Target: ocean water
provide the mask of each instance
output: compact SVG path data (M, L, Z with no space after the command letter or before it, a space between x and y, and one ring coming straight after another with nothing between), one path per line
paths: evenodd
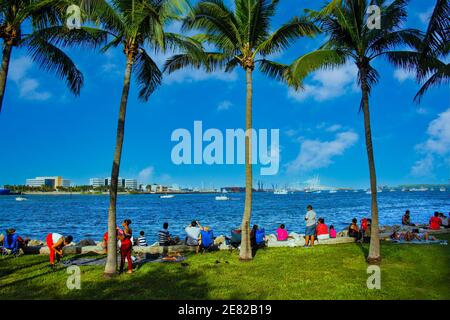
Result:
M101 240L103 234L107 229L107 216L109 199L108 195L26 195L27 201L16 201L14 196L0 196L0 232L10 227L14 227L20 235L43 240L48 232L55 232L74 235L75 242L87 238ZM131 219L133 232L136 237L140 230L144 230L150 243L156 241L157 232L165 221L169 222L169 228L172 234L184 237L184 227L194 219L199 220L201 224L211 226L215 235L229 235L231 230L240 225L244 206L244 194L229 194L231 201L215 201L215 194L192 194L178 195L170 199L161 199L156 195L124 195L118 197L117 214L118 224L126 218ZM252 222L264 227L268 233L274 232L280 223L284 223L288 231L303 232L305 226L303 218L307 205L311 204L319 217L324 217L327 225L333 224L337 230L342 230L349 224L352 218L370 217L370 196L364 192L351 192L324 193L316 194L303 192L285 195L275 195L271 193L254 193ZM411 210L411 220L415 223L426 223L435 211L450 213L450 192L431 191L423 192L384 192L378 194L380 225L400 224L402 215L407 208Z

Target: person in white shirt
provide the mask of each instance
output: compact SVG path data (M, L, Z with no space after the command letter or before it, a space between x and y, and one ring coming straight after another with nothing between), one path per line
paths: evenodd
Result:
M307 205L307 212L305 216L306 227L305 230L305 247L309 246L309 242L311 241L311 242L310 246L313 247L314 245L315 236L316 222L316 214L311 205Z
M201 236L201 230L203 230L203 228L198 221L192 221L192 223L185 228L185 231L187 235L186 240L186 244L192 246L196 246L196 254L198 253L201 239L200 234Z

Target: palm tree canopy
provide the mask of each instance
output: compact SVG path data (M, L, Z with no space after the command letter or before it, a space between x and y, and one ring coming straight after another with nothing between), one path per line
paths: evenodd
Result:
M60 48L46 39L38 36L43 30L57 26L62 26L65 20L66 10L70 3L66 0L3 0L0 5L0 37L3 41L3 45L8 45L16 47L26 47L32 59L44 70L54 72L58 78L64 79L72 93L79 95L83 83L83 76L74 63ZM24 33L24 26L30 27L31 33Z
M412 72L416 72L418 83L424 82L414 98L415 103L420 103L421 99L428 90L432 87L450 83L450 64L445 62L448 56L450 45L449 41L450 23L449 14L450 16L450 8L448 0L437 0L436 5L431 15L427 29L422 41L413 47L416 52L396 52L388 55L389 60L397 66Z
M177 34L164 32L164 28L167 23L175 19L179 19L180 14L188 6L184 0L78 0L77 3L88 21L95 26L69 30L64 27L43 30L40 35L55 45L64 46L83 46L93 48L102 45L101 52L120 46L123 47L124 54L131 59L133 64L133 72L139 87L139 98L144 101L148 100L152 92L162 83L162 73L149 52L163 52L167 49L180 48L178 47L192 49L200 45L192 39Z
M328 41L318 50L309 54L299 57L290 67L290 84L296 87L301 87L305 76L310 72L318 69L337 66L351 59L358 67L358 79L364 76L370 93L371 88L378 80L379 74L370 64L372 60L381 55L387 55L394 51L396 47L405 45L412 46L418 46L423 37L423 33L414 29L401 29L401 25L406 19L407 15L406 8L408 0L394 0L389 4L384 0L333 0L320 11L309 10L310 16L318 21L322 29L329 37ZM377 5L380 9L380 15L381 28L370 28L367 22L369 17L368 8L372 5Z
M216 51L208 52L190 51L176 55L168 60L165 66L165 70L172 72L186 66L205 67L209 70L224 67L226 71L231 71L237 66L253 69L257 63L261 71L271 76L281 78L286 69L285 65L269 61L266 57L285 49L297 38L303 36L312 37L320 31L312 22L304 18L295 18L283 25L275 31L271 32L271 21L276 11L279 0L234 0L234 11L227 7L222 0L200 0L192 9L189 14L183 22L183 30L195 30L201 32L191 38L206 46L212 46Z

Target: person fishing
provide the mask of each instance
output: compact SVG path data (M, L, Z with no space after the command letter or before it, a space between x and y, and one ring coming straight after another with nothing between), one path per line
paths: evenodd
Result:
M54 269L55 255L57 261L58 263L63 255L62 251L63 247L68 245L72 242L73 238L71 235L69 235L65 237L62 235L58 233L49 233L46 238L46 243L49 249L50 268Z

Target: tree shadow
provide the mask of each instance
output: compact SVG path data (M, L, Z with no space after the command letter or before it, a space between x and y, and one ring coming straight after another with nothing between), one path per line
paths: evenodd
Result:
M0 290L6 293L3 298L12 299L20 297L24 299L105 299L111 300L120 299L128 300L141 299L168 299L172 300L195 299L209 299L209 288L206 275L200 270L191 270L189 263L150 262L140 266L133 274L122 274L108 279L103 277L102 267L94 266L81 266L81 290L71 290L67 288L66 281L70 275L66 273L66 267L54 271L50 270L41 273L23 277L0 286ZM83 271L88 269L90 274L83 280ZM99 276L92 277L93 268ZM55 274L55 277L47 278L49 274ZM44 280L36 280L42 276Z

